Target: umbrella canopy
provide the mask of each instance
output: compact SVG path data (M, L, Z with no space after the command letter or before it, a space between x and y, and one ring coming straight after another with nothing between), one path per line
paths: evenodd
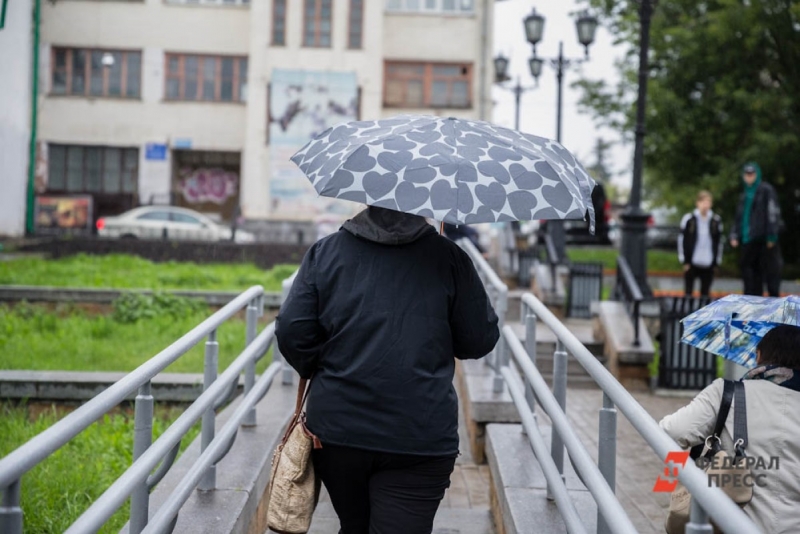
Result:
M417 115L402 115L390 119L344 123L320 133L291 158L306 175L320 195L391 209L456 224L465 224L542 219L584 219L588 211L591 232L594 232L594 213L591 195L595 183L577 160L557 142L496 126L485 122Z
M766 333L774 327L780 324L800 326L800 297L794 295L782 298L764 297L740 295L728 295L694 312L683 319L684 333L680 341L718 355L749 368L755 367L756 361L756 347Z

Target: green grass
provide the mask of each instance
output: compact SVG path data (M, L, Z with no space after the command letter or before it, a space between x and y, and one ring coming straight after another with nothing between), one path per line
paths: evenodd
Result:
M282 280L289 277L297 267L289 265L279 265L268 271L264 271L251 264L202 264L170 262L156 263L134 256L122 255L91 256L82 254L54 260L35 258L25 258L0 263L0 285L23 285L69 287L161 290L166 289L209 290L224 290L241 291L253 285L262 285L268 291L280 290Z
M603 264L605 269L616 269L616 261L620 251L613 248L568 247L567 254L570 260L576 262L599 262ZM677 252L663 250L651 249L647 251L647 267L649 272L667 272L682 273L682 269L677 256Z
M30 534L47 534L62 532L84 512L132 463L134 421L130 411L105 416L23 476L21 486L25 533ZM60 417L53 406L33 418L29 406L4 403L0 405L0 457L6 455L55 423ZM153 428L154 442L182 412L181 408L157 408ZM129 501L124 505L99 532L106 533L118 532L129 518ZM196 437L200 427L196 424L181 443L181 452Z
M211 314L207 306L187 299L158 295L154 297L128 297L117 301L112 315L90 315L76 306L61 305L52 310L40 305L21 304L13 307L0 304L0 369L87 371L131 371L167 347ZM242 319L232 319L218 329L219 355L219 369L224 369L244 349L246 324ZM165 372L202 373L204 358L202 342L168 367ZM258 363L261 370L267 365L267 357Z

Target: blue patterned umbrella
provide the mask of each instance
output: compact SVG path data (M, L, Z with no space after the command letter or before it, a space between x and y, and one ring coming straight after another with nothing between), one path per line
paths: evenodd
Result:
M320 195L386 208L457 224L543 219L584 219L589 214L591 231L594 232L594 213L591 195L595 183L572 155L557 142L496 126L485 122L417 115L405 115L377 121L360 121L345 123L322 132L291 158L304 172Z
M735 295L729 295L712 303L689 315L682 320L684 331L681 341L718 355L741 365L751 368L755 366L756 346L768 331L779 324L787 324L800 327L800 297L792 295L782 298Z

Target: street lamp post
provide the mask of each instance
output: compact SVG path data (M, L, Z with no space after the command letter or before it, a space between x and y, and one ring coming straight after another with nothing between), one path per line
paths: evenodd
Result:
M644 138L646 134L645 119L648 73L648 56L650 36L650 24L656 0L637 0L639 4L641 25L640 32L640 38L637 111L636 118L634 159L632 184L628 205L621 216L622 226L621 254L627 261L640 286L649 292L649 288L647 284L646 243L646 233L649 214L641 208Z
M559 54L557 58L550 59L551 66L555 69L557 81L557 114L556 139L560 144L562 140L562 120L564 71L574 63L579 64L589 59L589 47L594 41L598 22L596 18L584 10L576 20L576 26L578 41L584 46L585 58L573 59L565 58L563 52L563 41L559 42ZM541 73L541 67L543 60L536 55L536 46L542 40L545 22L545 18L534 9L532 13L524 19L524 26L527 40L533 46L533 56L530 60L532 74L534 62L538 64L538 73ZM548 221L547 231L551 237L558 255L559 262L566 258L565 250L566 238L563 221Z
M513 87L508 87L502 84L510 80L508 73L509 60L500 53L494 60L496 84L502 88L511 91L515 96L515 130L520 131L520 120L521 98L525 92L535 89L535 86L529 87L522 86L518 76L516 83ZM541 62L536 64L529 63L532 75L537 81L541 70Z

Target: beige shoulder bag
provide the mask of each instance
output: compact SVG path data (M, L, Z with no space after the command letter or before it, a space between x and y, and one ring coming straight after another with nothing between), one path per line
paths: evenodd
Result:
M281 442L274 453L268 491L267 520L269 529L280 534L305 534L309 530L313 513L319 497L320 482L315 475L311 455L312 449L323 447L319 439L305 427L305 414L302 410L308 393L308 379L301 379L298 388L295 411Z

